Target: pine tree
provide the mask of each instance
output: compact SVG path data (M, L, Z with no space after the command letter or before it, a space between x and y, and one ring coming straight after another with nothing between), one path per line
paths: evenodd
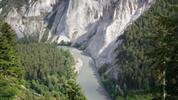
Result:
M15 98L15 97L18 93L20 85L22 85L23 81L23 69L20 63L20 61L17 56L15 50L15 38L16 40L15 34L7 23L1 23L0 26L0 99L11 99Z
M155 77L157 81L157 85L158 89L157 92L161 95L157 95L156 98L161 98L164 100L176 100L177 97L178 99L178 81L177 83L178 77L178 36L178 19L177 14L171 14L173 15L165 16L160 16L158 17L157 26L155 29L155 37L152 42L154 46L153 50L152 51L149 56L149 57L153 59L154 62L152 66L153 70L155 74ZM174 5L172 9L177 9L176 5L175 7ZM178 12L178 11L174 10L177 12Z

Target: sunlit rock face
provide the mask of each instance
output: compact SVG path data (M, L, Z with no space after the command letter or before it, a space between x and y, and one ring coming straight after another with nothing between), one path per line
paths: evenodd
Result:
M118 38L123 32L127 27L129 25L135 20L146 10L153 4L155 0L38 0L36 1L29 1L29 4L24 5L19 12L15 9L11 10L7 16L6 20L14 29L18 34L19 37L23 37L23 34L34 35L38 37L40 42L41 37L42 37L45 30L49 28L49 32L47 42L60 42L63 40L72 42L72 44L82 44L86 47L85 51L93 57L96 61L97 67L105 63L111 63L114 59L114 51L120 42Z
M30 35L37 36L39 39L40 40L43 35L43 34L46 29L48 23L46 21L46 16L52 11L54 7L58 2L58 0L29 0L28 4L24 4L24 6L19 10L18 10L15 8L12 9L8 14L5 20L10 24L15 31L16 31L19 38L24 37L24 35Z

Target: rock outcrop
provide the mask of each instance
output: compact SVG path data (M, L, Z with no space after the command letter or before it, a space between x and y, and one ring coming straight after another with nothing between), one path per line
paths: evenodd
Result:
M28 4L24 4L19 11L15 7L7 14L6 20L13 28L17 32L19 39L25 35L32 35L38 37L39 42L46 30L48 33L48 37L46 41L51 42L55 42L59 43L63 40L65 41L69 41L73 44L80 44L85 47L85 51L93 57L96 61L97 67L105 63L110 63L115 59L114 52L115 49L121 41L118 40L118 38L124 31L127 27L129 25L134 21L146 10L153 4L155 0L37 0L35 1L29 0Z

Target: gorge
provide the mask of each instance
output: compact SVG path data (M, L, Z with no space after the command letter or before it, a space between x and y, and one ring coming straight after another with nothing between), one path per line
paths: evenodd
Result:
M26 36L31 36L36 37L37 40L40 41L42 40L43 36L45 36L45 41L50 42L55 42L59 43L62 41L70 42L74 45L77 44L82 45L85 50L95 59L97 63L96 63L98 68L102 66L104 63L113 64L115 56L114 50L115 50L121 41L118 38L124 31L127 27L129 25L133 22L145 11L153 4L155 0L74 0L76 1L68 0L30 0L25 3L18 9L14 7L7 12L7 16L5 18L6 22L8 22L17 33L19 38ZM3 8L1 8L1 9L3 13Z
M4 100L4 98L15 98L19 100L27 98L38 100L111 100L177 100L178 96L178 46L178 0L0 0L0 85L0 99Z
M80 59L82 64L80 64L81 67L77 76L77 81L81 87L82 89L82 90L87 98L87 100L111 100L111 97L110 99L109 95L104 88L100 80L100 78L96 69L96 67L95 63L92 58L91 58L88 56L83 52L74 48L65 46L60 46L57 48L61 48L65 50L69 50L75 59Z

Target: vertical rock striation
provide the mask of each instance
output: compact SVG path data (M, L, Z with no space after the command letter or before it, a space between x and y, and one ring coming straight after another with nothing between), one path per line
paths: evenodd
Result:
M85 46L85 51L89 53L96 61L98 66L99 66L105 63L111 63L114 59L114 51L117 46L121 41L118 40L118 38L123 32L127 27L129 25L139 17L144 11L148 9L155 0L40 0L34 1L30 0L28 4L26 4L22 7L20 11L14 8L8 14L6 20L14 29L18 34L19 37L23 37L25 34L38 36L39 40L41 39L45 30L49 29L48 39L47 40L51 42L60 42L63 40L72 42L73 45L77 43L77 44L81 44Z

